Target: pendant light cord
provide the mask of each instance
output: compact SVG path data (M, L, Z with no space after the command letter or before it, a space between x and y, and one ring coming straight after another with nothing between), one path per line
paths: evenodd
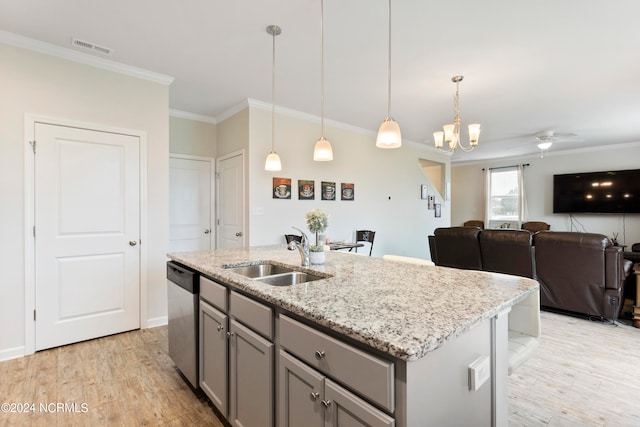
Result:
M388 3L388 111L387 118L390 118L390 113L391 91L391 0L389 0Z
M273 41L272 48L272 134L271 136L272 148L271 152L274 153L275 123L275 41L276 31L272 31L272 36Z
M320 27L321 43L321 137L324 137L324 37L323 26L324 28L323 22L324 8L323 4L325 3L321 0L321 18L320 23L321 29Z

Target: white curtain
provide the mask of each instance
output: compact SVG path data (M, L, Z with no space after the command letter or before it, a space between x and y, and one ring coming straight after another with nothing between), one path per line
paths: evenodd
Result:
M484 214L484 222L486 228L490 228L491 210L491 169L485 169L485 183L484 196L485 204L484 209L485 213Z
M517 170L519 194L518 198L519 212L519 221L518 228L520 228L523 222L526 222L528 217L528 212L526 200L524 171L525 165L518 165L518 170Z

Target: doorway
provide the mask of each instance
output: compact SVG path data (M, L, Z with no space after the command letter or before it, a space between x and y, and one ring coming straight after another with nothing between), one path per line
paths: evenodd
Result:
M215 233L212 227L214 208L214 187L213 183L214 169L214 160L210 158L170 154L169 182L170 218L169 248L170 252L209 250L215 245Z
M27 117L27 141L25 161L27 204L27 228L34 230L26 239L25 306L25 354L31 354L35 351L140 328L141 324L141 270L142 261L141 234L141 186L144 133L106 128L98 129L77 123Z
M243 247L245 244L245 207L244 152L243 150L220 157L217 162L217 184L218 188L217 219L217 248L230 248Z

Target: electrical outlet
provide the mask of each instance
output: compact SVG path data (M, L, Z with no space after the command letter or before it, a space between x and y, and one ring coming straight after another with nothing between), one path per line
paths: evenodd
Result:
M477 391L490 377L491 370L490 369L490 360L488 356L481 356L474 360L468 367L468 376L469 390L473 391Z

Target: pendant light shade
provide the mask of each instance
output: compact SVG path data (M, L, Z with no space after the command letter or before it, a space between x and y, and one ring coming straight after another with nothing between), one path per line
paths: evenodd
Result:
M313 157L314 161L333 161L333 155L331 143L324 137L324 48L323 25L323 0L321 0L321 18L320 22L321 46L321 136L315 144Z
M314 158L313 156L314 161L333 161L333 154L331 145L329 141L323 136L316 142L314 149Z
M380 148L397 148L401 146L401 133L400 128L398 123L391 118L387 117L380 126L379 129L376 142L376 146Z
M265 170L268 171L281 171L282 167L280 158L278 154L272 151L268 155L265 162Z
M388 3L388 79L388 102L387 117L380 126L379 129L376 141L376 146L380 148L396 148L401 147L402 141L400 128L398 123L391 118L390 112L391 90L391 0L389 0Z
M275 37L281 33L281 28L276 25L269 25L265 30L272 36L273 42L273 46L272 50L273 54L272 61L272 108L271 139L271 150L266 159L265 164L265 171L281 171L282 167L280 157L275 151L274 147L275 131Z

